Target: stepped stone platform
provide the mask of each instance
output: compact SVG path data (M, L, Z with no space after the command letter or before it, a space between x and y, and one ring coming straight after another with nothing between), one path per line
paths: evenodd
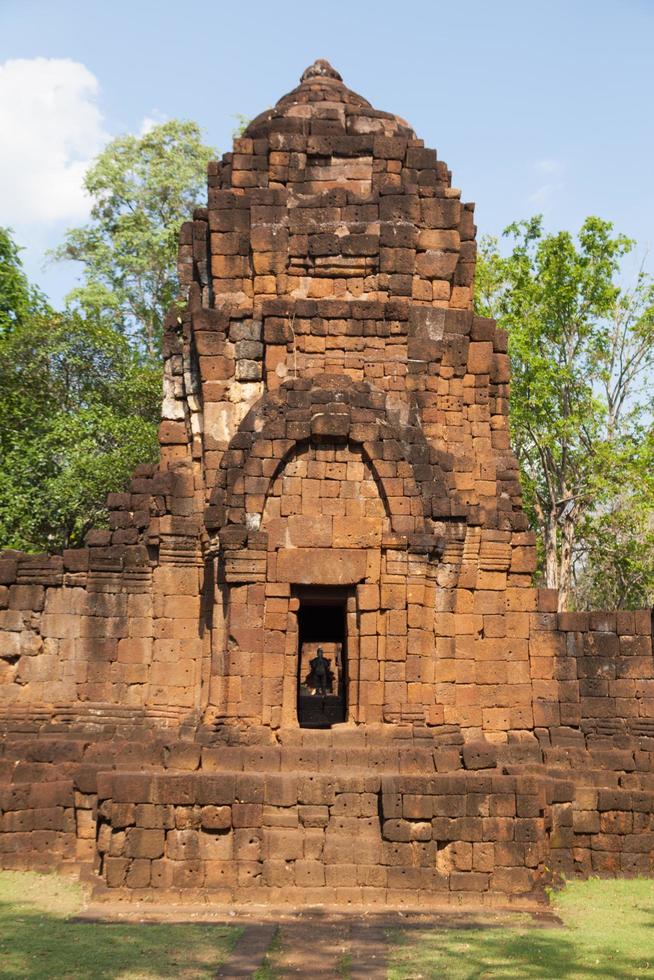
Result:
M561 875L651 874L654 849L654 739L556 737L553 744L533 738L495 745L487 741L453 741L450 733L399 731L361 731L345 725L330 732L291 730L274 743L235 745L217 744L214 735L188 741L142 736L91 738L77 734L6 735L0 758L0 861L5 868L86 868L96 882L95 897L110 899L118 891L131 900L252 904L438 906L449 903L503 905L543 899L543 888Z
M654 869L654 673L651 611L562 613L555 590L534 589L535 541L523 512L519 473L508 432L509 366L506 334L472 309L476 246L472 204L463 204L446 165L397 116L376 110L322 60L306 70L298 87L253 121L223 160L209 165L207 207L198 208L180 232L179 275L185 302L166 318L160 464L138 467L126 492L108 495L109 528L89 531L84 547L54 555L0 554L0 867L82 868L94 878L98 895L233 903L427 905L537 900L557 874L651 874Z

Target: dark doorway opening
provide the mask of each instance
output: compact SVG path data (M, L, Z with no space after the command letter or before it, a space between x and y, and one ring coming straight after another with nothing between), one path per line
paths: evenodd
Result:
M314 587L297 590L296 595L299 600L298 619L298 653L297 704L298 720L301 727L310 728L328 728L332 725L345 721L347 717L347 646L346 613L347 591L343 589Z

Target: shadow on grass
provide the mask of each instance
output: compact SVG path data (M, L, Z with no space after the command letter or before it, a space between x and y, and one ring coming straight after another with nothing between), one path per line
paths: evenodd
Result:
M628 980L654 977L654 940L650 955L621 949L614 943L595 943L590 936L584 939L575 931L539 927L511 928L481 924L462 929L449 930L433 929L428 931L420 927L392 931L390 941L396 948L389 967L389 980L481 980L486 977L496 980Z
M111 923L77 921L0 901L0 977L4 980L46 980L97 980L102 977L111 980L152 980L160 978L211 978L229 955L241 930L237 927L217 924Z

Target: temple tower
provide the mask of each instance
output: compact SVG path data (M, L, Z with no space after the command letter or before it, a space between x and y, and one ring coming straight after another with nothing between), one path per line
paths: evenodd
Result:
M89 532L84 547L55 555L0 554L0 867L90 865L106 891L150 889L223 902L440 904L489 903L539 895L555 869L568 875L654 873L654 676L651 611L557 613L557 593L531 587L536 548L522 508L519 474L508 431L509 366L506 334L473 312L475 237L472 204L463 204L447 169L402 120L351 92L327 61L306 69L299 86L251 123L232 151L208 168L208 201L180 231L179 269L184 295L166 319L160 462L138 468L125 493L109 494L109 526Z
M195 458L206 493L206 553L217 556L211 680L206 699L208 718L278 726L297 725L303 657L299 621L307 622L312 641L338 643L343 660L334 718L361 723L409 719L495 732L531 727L530 692L521 673L502 678L491 708L458 698L452 613L503 609L506 594L517 611L533 565L533 542L522 513L516 461L508 445L507 410L509 370L504 333L471 312L476 243L472 204L463 204L446 165L397 116L377 110L347 87L329 63L320 60L305 71L297 88L252 122L221 162L210 167L208 204L182 232L180 273L189 290L190 308L182 337L173 318L169 335L168 384L172 391L179 350L193 380L163 424L164 456ZM321 633L308 611L327 603L342 624L337 640ZM456 607L459 589L465 589L472 608Z

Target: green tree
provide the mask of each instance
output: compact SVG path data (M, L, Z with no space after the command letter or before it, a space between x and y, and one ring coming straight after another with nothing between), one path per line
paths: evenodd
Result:
M251 120L246 116L240 113L234 115L232 118L236 119L236 124L232 131L232 138L237 139L243 136Z
M590 536L591 521L606 522L608 514L615 513L620 489L619 470L627 458L635 468L645 458L638 451L651 407L651 393L645 385L654 363L654 286L641 269L634 287L626 289L617 284L623 258L635 244L623 235L613 235L612 224L595 217L586 219L576 239L568 232L545 234L540 216L508 226L504 234L513 242L509 255L501 255L497 239L482 240L476 283L476 308L480 314L495 317L508 332L512 369L511 427L514 447L520 461L526 508L542 542L544 575L547 586L560 589L560 608L568 608L576 566L585 571L587 596L590 565L600 546L599 522L594 547L579 538L581 531ZM631 483L638 494L638 476ZM627 586L625 596L634 592Z
M10 229L0 227L0 336L7 333L35 312L45 308L45 299L38 289L30 284L22 267L20 256L20 249L13 240Z
M89 224L67 231L63 244L52 253L56 260L76 260L83 264L84 283L70 293L69 300L95 319L99 318L118 326L144 350L150 359L158 358L164 314L179 293L176 269L177 237L181 223L188 219L205 192L207 162L215 156L215 150L202 142L200 130L194 122L171 120L154 127L142 137L127 135L116 138L101 152L85 176L85 187L93 202Z
M157 427L161 395L160 369L145 362L125 337L103 322L99 323L73 312L59 314L50 309L39 291L31 286L21 270L16 245L7 231L0 239L4 247L0 286L5 318L0 336L0 547L31 551L52 550L81 544L86 530L106 520L105 493L123 488L136 464L155 460L158 452Z
M605 608L612 609L648 607L654 605L654 435L651 431L639 441L625 447L623 453L615 453L612 460L608 460L603 479L607 488L603 503L582 520L578 535L577 559L575 565L576 578L575 603L579 608Z
M161 394L159 370L143 364L126 339L104 324L97 324L74 313L61 315L52 313L34 318L0 339L0 454L4 462L0 474L0 547L34 551L80 546L87 530L106 521L105 498L108 491L123 489L137 463L156 461L158 449L157 426Z

